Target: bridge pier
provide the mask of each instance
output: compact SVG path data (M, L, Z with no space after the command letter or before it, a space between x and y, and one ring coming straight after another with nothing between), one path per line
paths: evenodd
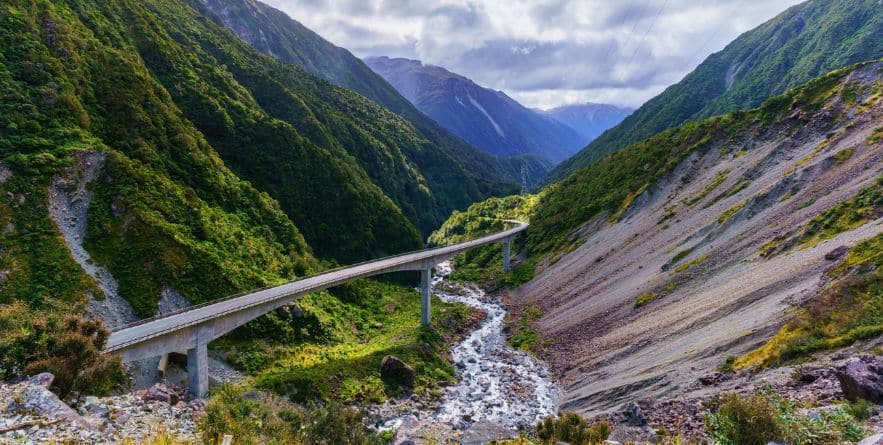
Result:
M420 283L421 293L421 322L423 326L427 326L430 324L431 304L431 276L432 272L430 266L421 270L421 279Z
M504 243L503 252L503 271L508 273L511 269L510 264L511 249L511 245L512 237L505 239Z
M195 398L203 398L207 393L209 388L208 367L208 359L207 346L211 338L210 326L200 326L196 328L196 343L194 348L188 349L187 354L188 389Z

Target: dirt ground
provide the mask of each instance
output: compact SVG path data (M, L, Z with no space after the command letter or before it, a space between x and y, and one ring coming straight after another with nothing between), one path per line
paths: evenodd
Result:
M831 104L845 110L848 116L832 131L822 122L831 120L830 111L821 110L811 123L788 135L769 128L757 132L757 137L696 152L677 167L673 173L638 198L624 218L614 224L602 219L588 222L577 234L586 241L509 296L515 305L535 304L544 314L537 324L540 333L554 342L544 355L560 378L565 393L562 408L592 415L616 410L628 401L639 399L664 400L684 395L699 377L712 371L731 355L739 355L763 343L781 326L795 306L816 293L824 282L825 272L837 262L824 256L840 246L851 246L883 231L883 218L809 248L798 248L766 259L757 253L765 243L803 227L813 216L852 196L883 174L883 143L868 144L868 136L883 123L883 107L879 101L872 109L857 114L845 104ZM844 162L837 162L832 156L845 148L854 148L854 154ZM727 178L703 198L691 203L720 176ZM633 307L638 297L653 292L654 300L638 308ZM747 183L739 192L724 196L739 183ZM686 251L690 252L673 266L673 256ZM741 209L728 219L721 215L741 205Z

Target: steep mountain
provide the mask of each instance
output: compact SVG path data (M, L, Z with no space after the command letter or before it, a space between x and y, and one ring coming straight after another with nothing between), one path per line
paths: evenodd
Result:
M264 55L201 13L201 5L184 0L122 0L107 2L72 0L12 0L0 4L0 270L0 379L49 371L56 375L43 385L57 391L59 381L76 382L74 398L82 391L99 395L128 379L113 355L101 355L108 334L99 322L76 317L101 318L109 328L180 308L295 279L335 264L422 246L420 234L406 216L443 212L416 163L402 153L423 153L430 159L439 152L403 118L348 90L336 87L294 66ZM382 382L378 364L389 353L407 362L424 392L451 382L455 371L443 354L481 316L465 306L446 303L432 305L437 326L429 336L419 321L420 298L410 286L362 280L314 294L256 320L213 344L236 342L227 358L251 374L271 366L258 382L240 382L236 391L255 388L311 402L321 399L346 403L400 395L399 388ZM287 433L318 422L275 403L274 426L265 438L255 429L254 404L242 416L249 429L199 425L207 438L214 430L256 443L314 443L317 439ZM341 436L314 433L333 444L370 435L372 443L384 443L372 432L365 432L360 415L348 409L339 415L323 410L317 414ZM205 410L228 413L253 402L237 395L226 399L232 388L220 389ZM136 384L149 380L158 360L135 364ZM61 402L40 395L30 407L59 409ZM446 179L469 191L472 186L453 170ZM102 441L121 425L87 433ZM163 427L147 417L147 428Z
M0 54L0 86L3 90L0 148L6 202L2 238L3 302L21 300L42 307L64 302L64 311L83 309L89 295L106 295L108 300L93 299L95 311L119 312L122 322L155 313L161 296L199 302L297 277L316 267L314 254L322 259L350 262L419 247L422 243L418 226L427 231L455 207L485 195L463 170L439 168L426 174L419 165L453 163L452 157L428 141L404 119L357 94L335 86L258 51L202 14L201 4L181 0L101 2L18 0L1 6L3 42Z
M472 277L484 265L491 279L520 287L508 294L526 317L514 325L514 339L535 339L524 343L550 361L565 386L563 408L593 414L613 410L632 399L685 400L710 390L696 381L723 366L733 367L774 364L821 350L845 346L880 333L883 211L883 61L840 69L766 101L760 108L689 123L628 146L542 190L536 198L486 200L453 217L431 238L435 242L485 228L494 216L530 218L531 225L518 247L520 260L512 274L498 276L500 250L473 253L456 261Z
M420 61L396 58L381 57L366 59L366 63L390 83L420 110L457 135L488 153L501 156L514 156L528 154L540 155L553 163L558 163L570 156L584 144L581 137L571 128L525 107L501 92L482 87L467 78L433 65L425 65Z
M793 7L760 26L741 35L720 52L713 54L682 80L646 103L621 123L606 132L572 158L558 166L547 178L548 182L564 179L569 173L594 162L606 155L659 132L690 121L741 109L756 107L766 99L832 70L855 63L883 57L883 10L877 0L810 0Z
M27 304L33 322L45 322L59 314L116 315L108 319L109 325L155 314L161 295L181 296L194 303L301 276L317 266L309 245L277 201L233 173L199 129L189 119L146 64L133 43L167 45L172 42L146 35L133 36L130 27L141 21L158 21L154 11L169 8L180 14L191 9L174 2L147 4L136 2L93 3L17 0L0 5L0 85L5 100L0 101L0 178L4 199L0 204L3 284L0 288L0 303ZM349 174L329 156L317 165L355 189L376 195L379 205L368 203L363 209L379 212L397 212L365 179ZM181 91L186 81L209 90L208 83L191 71L179 81ZM279 127L284 124L252 110L251 117ZM392 216L389 222L405 230L411 226L401 217ZM241 95L246 92L215 66L212 72L231 81ZM211 111L222 112L220 101Z
M280 60L298 65L303 69L334 84L359 93L408 120L424 138L442 153L435 156L414 156L413 160L424 173L432 188L442 194L447 194L453 208L461 208L474 200L474 196L470 196L461 190L444 190L453 183L444 179L455 172L467 183L475 183L484 195L497 194L511 189L509 183L521 183L521 164L526 164L533 182L545 174L549 167L533 159L500 159L483 153L449 132L418 110L393 87L347 50L334 45L282 12L256 0L201 0L207 15L230 29L255 48ZM438 157L447 156L443 161Z
M579 134L584 141L588 143L596 138L608 129L615 126L635 110L607 104L586 103L582 104L568 105L547 110L537 110L542 114L552 118L568 126Z

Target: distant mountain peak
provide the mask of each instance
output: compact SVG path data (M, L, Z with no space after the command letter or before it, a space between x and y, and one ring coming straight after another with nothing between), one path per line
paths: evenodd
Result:
M483 87L465 76L450 71L446 68L411 59L383 57L365 58L366 64L382 76L421 111L434 119L450 131L488 153L504 156L515 156L527 154L539 155L554 163L561 162L587 143L592 135L597 135L599 131L585 132L586 121L570 123L561 121L554 116L525 107L502 91ZM604 120L614 126L619 120Z

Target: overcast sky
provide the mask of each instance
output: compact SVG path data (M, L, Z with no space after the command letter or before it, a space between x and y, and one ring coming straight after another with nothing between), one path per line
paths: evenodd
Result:
M442 66L472 79L481 85L504 91L527 106L545 108L571 103L598 102L637 106L679 80L707 56L719 50L740 34L768 20L800 0L400 0L262 0L280 9L337 45L345 47L360 57L375 56L406 57Z

